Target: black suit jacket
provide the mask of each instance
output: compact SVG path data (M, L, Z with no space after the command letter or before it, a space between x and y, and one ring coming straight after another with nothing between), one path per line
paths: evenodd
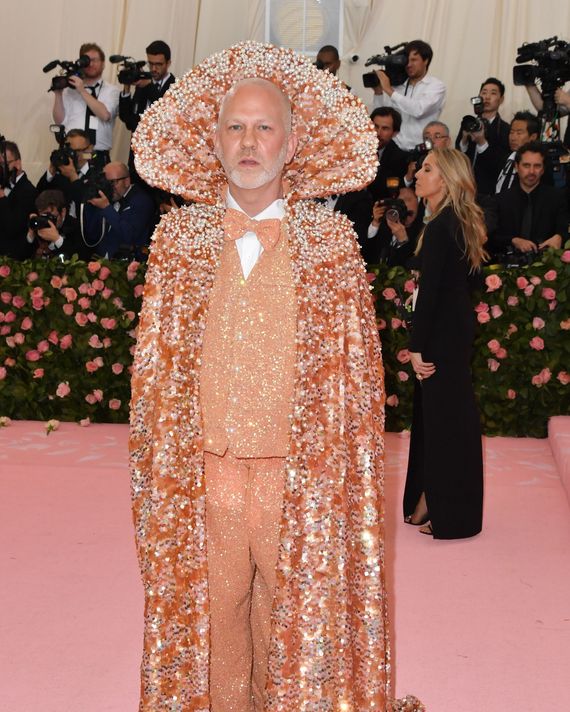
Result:
M372 199L367 190L361 190L340 195L335 205L334 210L342 213L347 216L352 223L357 234L359 242L362 245L367 238L368 227L372 219Z
M510 125L497 114L495 120L486 126L486 136L489 147L482 153L476 154L476 144L469 139L466 153L473 167L478 192L487 195L494 195L496 188L497 178L510 152L508 138L510 129ZM460 128L455 144L459 150L462 132Z
M568 226L568 216L564 193L556 188L541 183L529 194L523 191L516 178L513 187L497 196L498 214L498 225L495 240L495 249L504 249L511 246L511 242L514 237L524 237L538 244L556 234L562 235L563 241L567 238ZM530 235L522 236L521 232L526 206L530 200L532 204L532 219Z
M385 147L380 160L380 164L375 178L368 188L374 201L383 198L388 197L391 191L386 188L386 179L395 177L400 180L400 185L403 185L403 178L406 174L408 163L408 154L396 145L392 139Z
M171 74L162 86L158 93L156 87L153 83L135 89L134 95L124 96L121 95L119 101L119 117L125 124L130 131L134 131L137 127L141 117L148 105L154 103L157 99L162 97L168 89L175 81L175 77Z
M32 245L27 241L28 221L30 213L35 212L35 200L37 193L36 189L25 174L15 184L8 196L0 198L0 254L21 260L29 258L32 253Z

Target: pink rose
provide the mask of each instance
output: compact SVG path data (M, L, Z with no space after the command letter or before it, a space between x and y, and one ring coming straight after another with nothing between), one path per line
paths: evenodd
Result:
M410 354L408 349L402 349L397 353L396 357L399 362L404 364L409 362L410 360Z
M87 294L90 287L91 286L87 283L82 283L78 288L79 293L82 294Z
M130 281L135 278L140 262L134 261L128 265L127 270L127 279Z
M100 321L101 326L106 329L112 329L116 328L117 323L115 319L113 318L107 318L103 317Z
M127 311L126 310L125 315L129 321L133 321L135 318L135 313L132 311Z
M72 337L69 333L60 338L60 347L62 350L66 350L68 348L72 345Z
M539 317L534 317L532 323L533 328L537 330L544 328L545 324L544 320Z
M91 300L87 297L82 297L78 300L78 304L81 309L86 310L90 308L91 304Z
M553 269L551 269L544 274L544 279L547 281L555 281L557 277L557 272Z
M105 299L109 299L112 294L113 294L113 290L109 288L106 287L101 293L101 296Z
M91 394L87 394L85 397L85 399L89 404L93 405L98 401L92 393Z
M141 284L139 284L135 286L133 293L136 298L142 296L144 290L144 286ZM390 298L386 297L386 292L392 292L395 294L390 299L394 298L396 294L394 289L390 288L388 288L383 291L383 294L387 300L388 299Z
M95 296L97 292L95 288L90 286L89 286L87 290L87 295L91 296L91 297Z
M499 276L495 274L492 274L486 277L485 282L487 286L487 292L491 292L499 289L502 285L502 281Z
M554 311L557 305L557 301L555 300L553 300L548 302L548 307L550 311Z
M487 344L488 347L491 352L491 353L495 353L499 350L500 346L499 340L495 339L491 339Z
M86 362L85 366L86 370L90 373L94 373L98 370L98 366L95 362L90 360Z
M488 312L479 312L477 315L477 319L479 323L483 324L489 322L491 318Z
M93 392L94 398L95 396L96 401L101 402L103 398L103 391L99 389L95 389Z
M65 314L69 316L71 316L74 312L74 308L73 304L67 303L68 304L64 304L62 308Z
M124 369L124 368L123 364L119 363L114 363L111 368L112 368L112 372L116 375L118 375L122 373ZM403 374L406 375L406 379L400 378L400 380L407 380L407 374ZM404 372L399 372L398 377L399 375Z
M387 324L385 320L381 318L377 318L377 327L379 331L385 329Z
M56 390L56 395L61 398L65 397L69 394L71 390L67 382L63 382L58 385L58 386Z
M398 371L397 376L398 374L398 377L401 382L405 382L409 380L409 375L407 372L403 371Z
M386 404L389 406L393 407L397 407L399 403L399 401L398 396L394 394L395 395L390 395L386 400Z
M97 321L97 317L95 313L91 311L87 314L87 318L89 322L94 323Z
M121 298L119 297L115 297L113 300L113 304L119 309L123 309L123 302Z
M30 317L25 317L22 321L20 328L25 331L32 329L33 323Z
M560 328L563 330L570 330L570 318L566 320L560 322Z
M103 281L99 279L95 279L92 283L92 287L96 290L98 291L102 291L103 290L105 286Z
M136 345L133 344L129 349L129 353L134 357L136 352Z
M50 282L51 286L55 289L60 289L63 283L62 279L59 276L55 275L51 278Z
M93 334L89 339L88 344L93 348L94 348L98 349L103 347L103 345L98 335L97 334Z
M16 313L10 310L4 314L4 321L7 323L11 323L15 321L16 319Z
M394 331L395 330L401 327L402 323L402 321L400 319L396 318L392 318L391 321L391 327Z
M12 336L7 336L5 340L8 347L10 348L14 348L15 344L14 337Z
M12 294L9 292L4 292L0 293L0 300L5 304L10 304L12 300Z
M518 276L516 280L516 284L519 289L525 289L528 284L528 280L523 276Z
M19 295L17 295L13 297L12 303L14 307L18 308L22 308L25 304L25 300Z
M9 334L11 330L11 327L6 325L0 328L0 334L1 336L5 336Z
M415 281L412 279L408 279L404 284L404 291L411 294L414 290L416 285L415 286Z
M539 373L532 377L531 382L534 385L539 387L547 383L550 379L552 375L550 369L544 368Z
M54 330L52 330L48 336L48 340L51 344L56 345L58 344L59 340L58 333Z
M111 399L109 402L109 408L113 410L117 410L120 409L121 405L121 401L118 399Z
M44 369L42 368L38 368L33 371L33 378L36 379L42 378L44 375Z
M39 310L43 309L44 304L44 300L41 298L33 298L32 301L32 306L35 310L39 311Z
M0 380L4 380L5 379L7 374L7 370L4 366L0 366Z
M570 374L569 374L565 371L560 371L557 376L557 378L562 385L568 385L570 382Z
M532 295L534 291L534 285L530 284L528 286L523 289L524 293L527 297Z
M27 281L31 283L32 282L36 281L38 278L38 274L35 272L29 272L27 276Z
M9 357L4 360L5 367L6 366L11 367L15 365L16 363L15 359Z
M110 269L106 266L102 266L99 273L99 277L101 280L105 280L111 273Z
M387 300L389 301L393 300L396 296L396 292L393 288L389 287L390 288L385 288L382 292L383 297ZM142 286L143 285L137 285L137 287L135 287L135 296L139 296L136 294L138 287ZM142 294L142 289L141 292Z
M489 306L487 303L481 302L480 303L476 305L475 310L476 313L484 313L489 312Z
M43 289L39 286L37 286L31 291L30 295L32 299L37 298L42 298L43 296Z
M37 350L41 353L45 353L50 350L50 346L48 341L46 340L41 340L37 345Z
M507 299L507 304L512 307L516 306L520 303L518 297L514 296L509 296Z
M80 326L84 326L88 323L88 319L86 315L82 312L79 312L75 314L75 319L76 323Z
M18 332L13 336L15 344L20 345L21 345L25 342L25 337L23 333L19 332Z
M499 305L493 305L491 308L491 314L494 319L499 318L504 313Z
M33 362L37 361L41 359L41 354L36 350L31 350L27 352L26 351L25 357L27 361Z
M542 295L544 299L548 300L552 300L556 298L556 292L553 288L546 287L542 289Z
M61 290L63 294L66 298L68 302L71 302L76 300L78 295L75 289L71 287L66 287Z
M517 392L512 389L508 389L507 394L507 398L513 400L515 399L517 394L515 393Z
M0 277L6 278L10 275L11 271L10 267L7 265L1 265L0 268Z
M532 276L530 279L531 284L535 285L536 286L541 283L541 281L540 277L536 276Z
M534 336L529 342L530 347L535 350L543 350L544 348L544 343L543 339L538 336Z
M92 360L94 361L94 362L99 368L103 366L104 364L103 358L99 356Z
M494 359L488 359L487 364L488 362L488 367L491 372L496 372L499 368L500 367L500 363Z
M87 267L89 272L93 274L97 272L101 268L101 264L97 261L92 261L88 263Z
M562 253L561 257L561 261L565 263L570 263L570 250L566 250Z
M531 381L532 385L539 387L541 387L543 384L542 378L541 378L540 374L539 374L532 376Z
M507 354L507 353L506 349L502 347L503 348L498 349L495 355L497 358L502 359L506 358Z
M110 338L109 337L105 337L103 340L103 344L104 348L108 348L111 344L112 342Z
M87 416L87 418L82 419L79 421L79 425L82 427L88 427L90 424L90 420Z

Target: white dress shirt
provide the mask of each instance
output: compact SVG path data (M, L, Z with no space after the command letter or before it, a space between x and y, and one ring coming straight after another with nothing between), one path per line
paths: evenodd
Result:
M402 116L402 128L393 141L402 149L408 151L423 141L423 128L430 122L438 119L444 106L446 94L446 88L442 81L427 74L425 77L414 85L407 83L395 87L391 97L384 93L374 95L373 104L374 108L385 106L394 108L399 111Z
M240 238L235 241L239 256L243 274L245 279L247 279L264 249L254 232L248 231ZM268 206L261 212L252 218L256 220L273 219L283 219L285 212L283 199L277 199ZM244 212L228 190L227 199L227 207Z
M95 150L110 150L112 146L112 137L113 129L118 110L120 91L118 87L99 80L95 93L96 99L105 105L111 115L111 119L105 123L96 117L91 117L91 123L90 127L96 131L96 139ZM87 106L82 96L74 89L69 87L63 90L63 99L64 113L63 124L67 133L70 129L85 129L85 122ZM87 84L85 88L89 90Z

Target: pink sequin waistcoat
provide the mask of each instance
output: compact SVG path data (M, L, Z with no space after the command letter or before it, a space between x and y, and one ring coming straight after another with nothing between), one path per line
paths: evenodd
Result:
M384 580L383 491L383 372L374 312L365 271L349 221L310 201L286 203L286 221L297 304L297 343L291 444L287 459L288 476L285 491L265 707L267 712L359 712L390 709L390 665ZM132 383L131 462L134 515L139 556L145 590L145 635L142 675L142 712L206 712L209 708L208 673L209 647L203 444L199 388L201 348L210 292L223 244L223 204L192 205L169 214L159 225L149 263Z

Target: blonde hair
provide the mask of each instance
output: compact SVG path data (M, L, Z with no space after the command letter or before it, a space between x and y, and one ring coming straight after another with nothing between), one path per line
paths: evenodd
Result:
M475 201L476 188L472 168L468 158L459 150L448 148L435 148L429 153L434 157L446 188L446 195L435 211L429 218L434 219L445 207L450 206L460 222L465 241L465 254L471 265L472 270L479 268L481 264L488 256L483 246L487 240L486 228L482 211ZM423 240L423 232L419 240L416 254L420 251Z

